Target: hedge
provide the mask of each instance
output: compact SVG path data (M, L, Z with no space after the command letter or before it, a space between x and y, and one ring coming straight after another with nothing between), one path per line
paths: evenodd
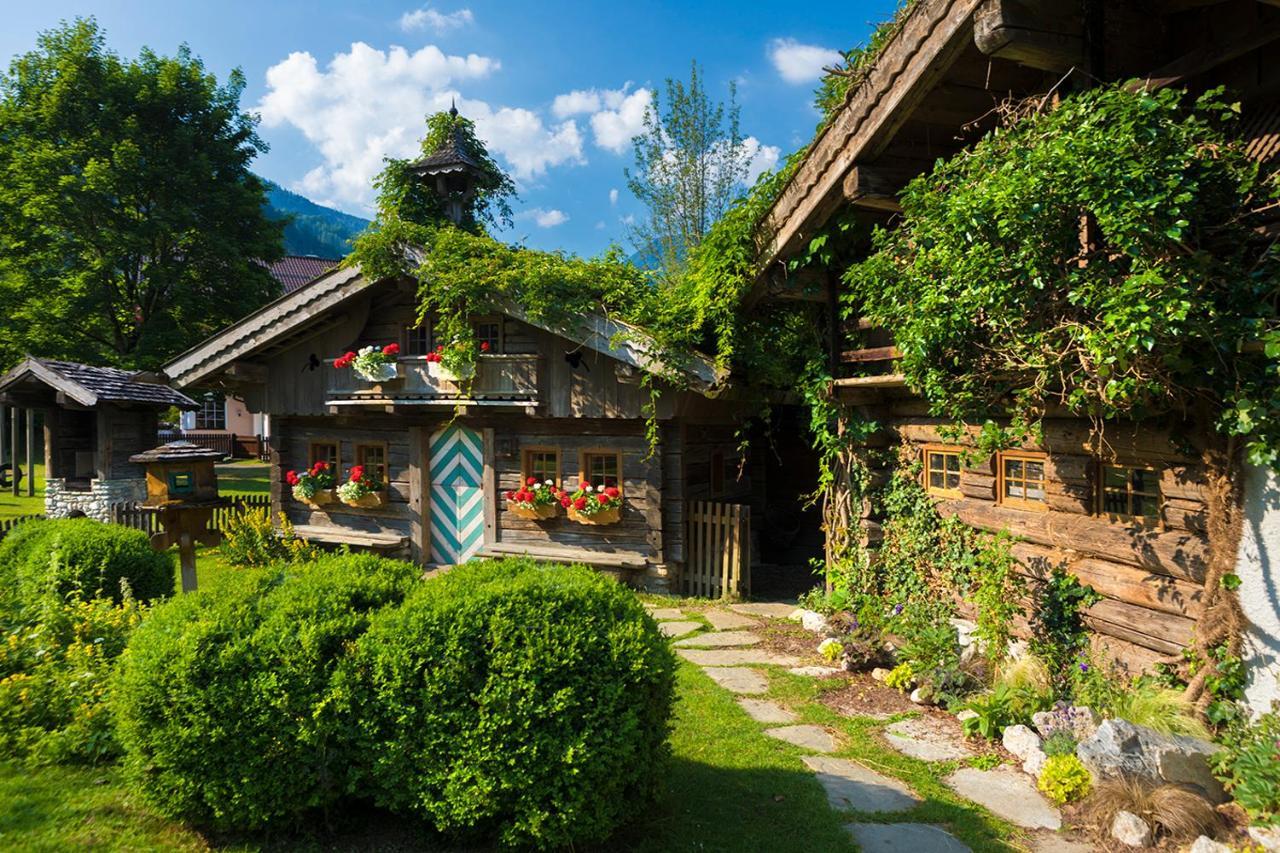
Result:
M360 754L372 757L355 789L372 792L379 805L425 817L440 831L463 837L493 837L508 846L558 847L598 842L650 803L663 770L674 685L674 657L633 593L588 568L540 565L512 560L467 565L422 585L400 607L387 609L375 617L340 678L351 697L352 729L361 734Z
M336 555L312 563L248 570L230 577L216 589L184 595L158 606L135 633L119 665L112 699L127 772L146 803L165 816L215 828L253 829L331 803L349 787L349 772L360 756L352 752L349 709L333 694L332 676L375 612L402 599L420 571L415 567L366 555Z
M174 588L174 566L172 554L152 550L147 534L137 530L82 518L31 521L19 525L0 541L0 612L7 620L22 621L37 617L41 609L69 598L109 598L118 603L123 598L122 581L127 581L134 597L142 602L173 594Z

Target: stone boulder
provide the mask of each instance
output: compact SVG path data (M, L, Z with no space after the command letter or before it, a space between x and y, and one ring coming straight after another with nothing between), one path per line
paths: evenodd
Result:
M789 619L800 623L805 630L815 633L825 633L828 627L828 621L825 616L815 611L799 608L790 614Z
M1122 844L1131 847L1146 847L1150 845L1152 838L1151 830L1147 823L1138 816L1130 812L1121 810L1116 814L1111 827L1111 836Z
M1232 847L1212 839L1204 835L1200 835L1188 850L1188 853L1232 853Z
M1131 776L1147 780L1155 784L1167 783L1192 785L1200 789L1209 799L1219 803L1227 801L1226 793L1210 771L1210 759L1219 750L1214 744L1194 737L1164 735L1147 728L1124 720L1110 719L1100 725L1094 735L1077 746L1077 756L1096 778Z
M1003 746L1011 753L1024 761L1034 752L1041 751L1041 738L1027 726L1019 724L1005 728L1002 738Z

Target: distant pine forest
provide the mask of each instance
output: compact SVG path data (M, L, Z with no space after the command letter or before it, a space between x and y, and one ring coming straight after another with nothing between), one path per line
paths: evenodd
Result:
M291 255L314 255L327 258L342 258L351 250L351 240L367 226L368 220L320 205L267 180L267 212L273 218L293 218L284 231L285 253Z

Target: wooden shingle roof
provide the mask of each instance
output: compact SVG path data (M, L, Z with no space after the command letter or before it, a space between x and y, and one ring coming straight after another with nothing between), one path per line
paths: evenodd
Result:
M102 402L139 404L161 408L176 407L186 409L199 408L193 399L166 384L151 380L145 374L108 367L99 367L73 362L43 359L30 356L0 378L0 392L22 383L36 381L64 394L79 404L90 407Z

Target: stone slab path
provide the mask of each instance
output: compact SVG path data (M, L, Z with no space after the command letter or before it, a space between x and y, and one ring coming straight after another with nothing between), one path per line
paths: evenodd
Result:
M972 853L971 848L940 827L927 824L868 824L854 823L847 827L855 841L864 853Z
M796 714L771 701L746 698L738 698L737 703L752 719L758 722L769 724L792 723L798 718Z
M658 628L663 635L669 638L680 637L703 627L702 623L690 621L664 621L658 623Z
M982 805L998 816L1024 828L1058 830L1061 826L1061 814L1035 788L1030 778L1018 770L1005 767L989 770L965 767L957 771L944 781L958 794Z
M826 756L805 756L801 759L815 774L826 793L830 806L837 811L851 810L867 813L887 813L905 811L916 806L921 800L906 784L896 779L882 775L854 761Z
M751 603L741 603L729 605L729 609L737 613L745 615L785 619L789 617L791 613L798 609L795 605L777 602L755 602Z
M768 686L767 680L763 674L757 670L744 667L705 667L703 671L720 686L734 693L742 695L757 695L767 692Z
M891 747L904 754L928 762L933 762L964 759L973 753L963 745L961 734L933 718L910 718L888 725L885 730L885 738Z
M716 609L711 609L704 612L703 616L710 623L714 630L718 631L759 627L759 621L740 614L729 611Z
M703 634L679 640L674 644L678 647L693 647L704 648L752 646L761 642L761 636L747 631L723 631Z
M791 674L801 676L820 678L832 677L838 675L843 675L846 671L841 668L817 665L810 665L806 666L793 667L788 670Z
M808 750L823 753L830 753L835 751L838 747L837 741L831 733L823 727L814 725L792 725L775 728L766 729L764 733L769 736Z
M650 610L650 615L656 620L662 621L665 620L677 620L684 619L685 615L681 610L674 608L654 608Z
M692 663L706 667L717 667L759 664L770 664L789 667L795 666L800 662L796 658L763 650L747 649L701 649L679 648L678 654Z

